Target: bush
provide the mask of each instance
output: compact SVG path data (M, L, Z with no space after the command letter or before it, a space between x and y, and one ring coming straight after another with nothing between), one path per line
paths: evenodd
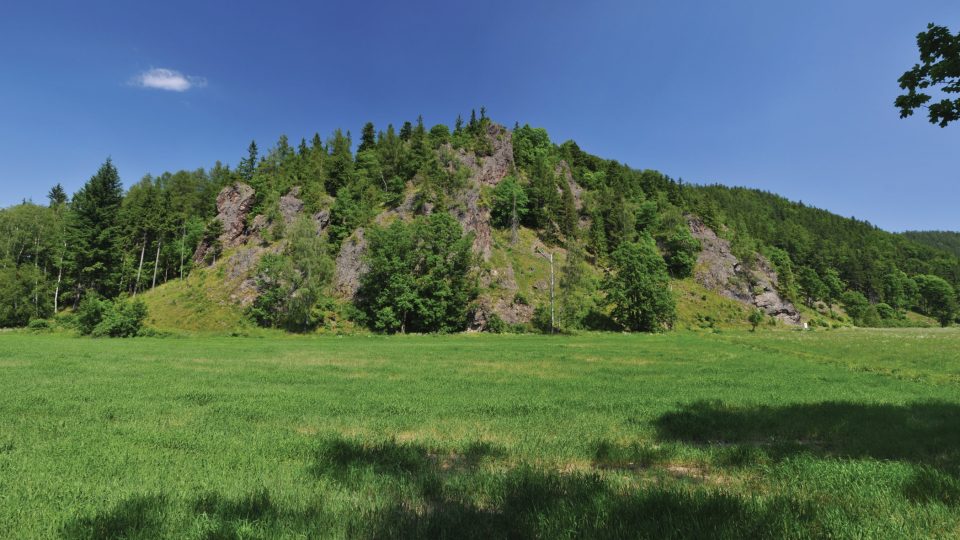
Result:
M764 316L764 312L759 308L751 310L751 311L748 317L748 321L751 325L751 331L755 331L758 326L763 322Z
M508 329L507 325L500 316L495 313L489 315L489 317L487 322L486 331L491 333L500 334L505 333Z
M111 302L94 295L87 295L79 306L74 320L77 330L83 335L90 335L94 337L133 337L141 334L147 314L146 305L140 300L128 300L122 297Z
M88 294L83 299L78 306L74 320L75 325L80 334L85 335L91 335L94 329L103 319L107 310L110 309L110 302L94 294Z
M886 303L879 303L875 305L876 311L880 319L885 320L890 320L898 318L898 312L892 307Z
M517 292L514 297L513 304L518 305L529 305L529 301L523 293Z
M103 319L96 325L91 333L92 337L133 337L140 334L147 315L146 305L141 300L127 301L119 299L109 306L112 307L104 313Z
M28 329L35 332L42 332L51 330L53 326L50 320L46 319L31 319L27 326Z

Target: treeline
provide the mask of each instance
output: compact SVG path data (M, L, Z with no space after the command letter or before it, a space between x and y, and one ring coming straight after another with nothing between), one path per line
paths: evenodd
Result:
M568 255L559 271L555 320L565 329L622 327L646 331L670 326L673 319L673 301L657 293L667 279L691 276L701 247L687 226L693 215L731 240L737 255L748 265L761 252L777 267L782 295L809 305L843 303L860 324L896 319L911 308L949 322L955 317L960 258L855 219L848 219L756 190L685 184L653 170L639 170L583 152L574 141L554 145L544 129L515 125L511 133L492 123L482 108L465 122L458 117L452 129L441 124L427 128L421 119L378 130L371 122L363 126L356 144L351 133L337 130L324 142L318 134L293 146L284 135L263 156L254 141L234 169L218 163L211 169L147 176L124 192L117 170L109 160L72 198L55 185L45 206L26 202L0 212L0 326L22 326L32 319L44 319L88 296L109 300L128 297L191 272L196 246L205 243L206 264L219 256L222 225L216 218L216 196L223 187L239 181L254 187L256 200L248 219L263 215L268 226L261 229L266 241L285 240L283 251L263 258L255 276L260 294L248 315L259 324L305 332L335 312L380 331L453 331L464 328L478 289L466 246L470 240L445 210L460 204L471 173L464 158L479 161L492 154L503 137L512 137L514 165L498 185L480 189L481 204L489 206L494 226L506 229L532 228L545 244L564 247ZM338 306L332 295L333 259L343 243L359 227L368 227L368 273L355 305ZM279 201L295 188L306 209L302 218L284 221ZM385 227L372 224L378 213L402 206L417 218ZM320 236L310 216L326 211L329 223ZM543 328L547 314L540 308L534 323ZM588 266L603 268L606 279L595 278Z
M30 320L47 318L66 306L76 308L83 297L90 295L111 299L123 294L133 296L146 289L189 272L192 266L192 254L215 210L216 193L232 179L228 170L218 164L209 172L202 170L146 177L125 192L115 165L108 159L91 179L70 198L59 183L49 191L47 206L26 202L0 211L0 326L23 326Z

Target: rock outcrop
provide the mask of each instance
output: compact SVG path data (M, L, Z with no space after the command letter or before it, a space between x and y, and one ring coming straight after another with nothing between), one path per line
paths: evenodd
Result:
M490 210L480 203L481 186L495 186L513 170L514 166L512 139L512 132L499 124L489 124L486 135L493 150L492 155L478 157L461 149L456 152L455 156L460 165L468 168L471 172L469 185L458 194L455 207L451 209L451 213L459 222L465 232L474 234L473 250L485 261L489 260L492 250L492 233L490 225Z
M492 123L488 125L486 134L493 150L491 155L478 157L461 149L456 152L457 159L464 165L471 169L471 177L480 185L495 186L514 169L514 161L512 139L512 132L503 126Z
M489 292L478 297L476 309L470 314L469 331L482 331L487 328L491 315L496 315L507 324L520 324L527 323L532 319L534 307L528 304L515 302L516 294L519 288L515 279L514 269L510 264L502 268L493 268L481 275L482 288ZM496 296L489 294L492 289L507 293Z
M492 252L492 232L490 223L491 219L490 211L487 207L480 204L480 190L478 186L472 185L458 194L457 205L450 211L459 222L465 233L470 233L474 234L473 245L473 251L485 261L489 260Z
M304 209L304 202L298 198L301 190L299 186L295 186L285 195L279 199L279 210L285 225L290 225Z
M223 188L217 197L216 203L218 213L215 219L219 220L223 226L223 232L219 238L220 243L223 249L227 249L241 245L246 242L248 236L247 223L247 217L255 202L255 191L251 186L238 182L230 186ZM194 261L199 264L203 262L211 246L203 241L198 247L194 255Z
M335 263L335 291L344 298L353 298L360 286L360 279L367 271L367 267L363 259L367 245L363 228L359 228L344 241Z
M718 236L715 231L698 219L690 217L688 221L692 235L700 241L702 249L699 255L694 277L702 285L727 297L757 308L787 324L796 325L801 324L801 317L795 306L779 294L777 275L770 262L759 254L749 268L732 253L729 241Z

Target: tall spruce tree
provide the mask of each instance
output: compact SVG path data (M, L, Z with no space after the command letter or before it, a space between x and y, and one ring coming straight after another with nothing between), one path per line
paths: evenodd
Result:
M119 291L121 272L121 250L119 244L118 216L123 198L122 185L116 168L109 157L95 175L74 195L67 233L69 248L71 252L71 265L80 293L93 292L106 297L115 296Z

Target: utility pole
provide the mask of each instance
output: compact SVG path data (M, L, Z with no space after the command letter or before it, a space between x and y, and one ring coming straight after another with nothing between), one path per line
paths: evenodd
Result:
M549 290L550 300L550 314L551 318L550 327L550 332L552 335L555 331L555 320L554 297L554 256L552 252L548 253L538 247L536 249L538 254L542 256L550 262L550 286Z

